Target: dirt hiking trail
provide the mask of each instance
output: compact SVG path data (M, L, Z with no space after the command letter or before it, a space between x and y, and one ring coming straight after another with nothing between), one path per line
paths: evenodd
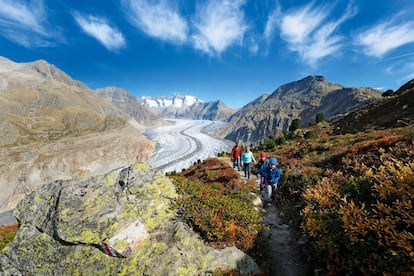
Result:
M313 275L310 271L305 258L301 253L298 242L296 239L294 228L283 222L277 202L265 203L262 196L263 207L261 211L264 216L263 222L266 228L263 232L263 246L269 251L266 253L268 260L268 264L267 271L263 271L264 275L275 276L304 276ZM243 169L239 172L243 181L249 181L244 175ZM256 177L253 173L250 178L256 180Z

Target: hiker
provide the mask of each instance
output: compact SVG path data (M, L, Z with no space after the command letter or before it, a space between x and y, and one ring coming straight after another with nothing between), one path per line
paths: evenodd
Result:
M253 154L250 150L250 146L246 146L246 148L244 152L243 150L242 157L242 163L244 167L245 177L248 179L250 179L251 169L251 164L252 162L256 163L256 161Z
M260 158L257 164L257 170L259 170L263 168L268 166L268 161L267 157L266 152L262 151L260 154ZM260 173L260 177L259 188L260 191L263 191L265 186L265 175L264 173Z
M259 179L261 173L264 173L265 175L266 188L265 199L266 202L271 203L272 201L273 195L276 191L278 182L280 178L280 169L277 167L278 163L276 158L272 157L273 158L269 158L268 164L269 165L261 169L256 172L257 179Z
M233 148L232 148L230 156L231 156L231 160L233 163L233 168L237 168L235 167L237 166L239 172L241 168L241 159L240 161L241 155L241 148L237 142Z

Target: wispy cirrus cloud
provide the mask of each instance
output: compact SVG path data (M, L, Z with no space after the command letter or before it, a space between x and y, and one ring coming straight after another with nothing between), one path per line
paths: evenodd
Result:
M248 27L244 19L244 15L242 8L245 2L244 0L212 0L198 6L193 22L195 27L195 31L192 37L193 46L197 49L210 55L219 55L232 45L237 44L242 44L244 34Z
M342 16L335 20L328 21L332 7L324 5L322 6L315 6L313 2L306 6L283 13L281 12L279 7L269 16L264 34L266 39L269 41L277 26L280 30L280 37L287 42L290 50L298 53L301 59L306 63L310 65L315 65L321 59L327 56L337 53L342 47L343 37L339 35L335 32L340 26L344 22L355 15L358 10L352 4L348 5Z
M281 11L281 7L282 6L278 5L277 6L274 11L273 11L268 15L267 20L265 26L264 36L266 41L269 43L273 38L278 26L280 25Z
M105 18L96 17L91 15L85 16L75 12L73 15L76 21L79 25L83 31L100 42L107 49L111 51L116 51L125 46L126 42L124 37L122 33L118 30L110 25Z
M414 52L413 52L411 53L410 53L381 60L380 62L390 62L389 66L385 67L384 72L388 75L396 76L397 78L396 82L400 85L401 85L407 82L407 80L411 80L414 79Z
M398 18L402 15L398 15L392 19L385 22L380 23L370 28L363 31L356 36L355 43L363 47L364 53L367 55L376 57L381 58L389 52L393 50L406 44L413 43L414 41L414 21L406 21L400 24Z
M188 34L188 25L186 20L179 14L178 10L171 3L171 1L163 0L154 1L142 0L123 0L122 3L127 14L127 16L131 24L150 36L177 44L181 44L186 42Z
M46 47L55 45L59 41L61 40L60 34L53 30L47 20L47 14L42 0L29 1L13 0L2 0L0 3L0 33L9 40L27 48L38 47Z

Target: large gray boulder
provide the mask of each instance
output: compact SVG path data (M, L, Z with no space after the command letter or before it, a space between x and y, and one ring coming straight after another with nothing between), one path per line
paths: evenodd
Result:
M178 195L172 181L143 163L137 163L126 168L113 171L103 175L81 180L56 181L42 186L22 200L17 206L14 213L20 225L15 240L0 252L0 275L210 275L214 271L233 271L240 275L256 275L261 272L253 259L233 246L222 250L217 250L205 245L198 235L185 224L179 220L172 207Z

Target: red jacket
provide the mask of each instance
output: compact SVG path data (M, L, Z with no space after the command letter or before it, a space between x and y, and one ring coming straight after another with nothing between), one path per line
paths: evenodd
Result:
M239 158L241 155L241 147L237 146L234 146L231 151L231 157L234 159Z

